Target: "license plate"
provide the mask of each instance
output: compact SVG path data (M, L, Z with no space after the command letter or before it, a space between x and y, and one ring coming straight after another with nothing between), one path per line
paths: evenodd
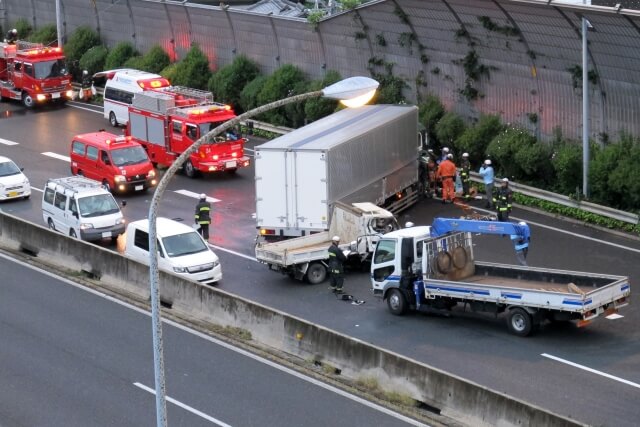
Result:
M16 197L18 196L18 192L14 191L10 191L8 194L9 197Z
M102 238L107 238L112 237L112 232L108 231L109 232L102 232Z
M60 98L61 94L59 93L52 93L52 98L55 99Z
M229 161L225 163L225 167L228 168L233 168L237 167L237 162L235 161Z
M134 187L135 191L139 191L143 190L144 186L143 188L143 185L137 185Z

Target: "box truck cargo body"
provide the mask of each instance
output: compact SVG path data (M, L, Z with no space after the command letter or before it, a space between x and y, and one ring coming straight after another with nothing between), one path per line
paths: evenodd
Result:
M333 204L338 201L348 203L370 202L396 213L408 207L418 199L418 168L417 161L419 149L417 108L413 106L376 105L343 110L256 147L255 156L256 180L256 216L259 233L264 236L293 237L328 230Z

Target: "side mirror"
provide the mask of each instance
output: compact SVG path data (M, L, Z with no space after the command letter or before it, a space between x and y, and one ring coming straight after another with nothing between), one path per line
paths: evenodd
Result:
M104 158L106 159L103 159L103 163L106 165L111 165L111 161L107 158Z
M127 203L126 199L125 201L124 199L121 203L121 204L123 208L126 207Z
M77 211L73 211L72 214L74 217L79 218L79 215Z
M20 170L21 172L24 171L24 167L20 167Z

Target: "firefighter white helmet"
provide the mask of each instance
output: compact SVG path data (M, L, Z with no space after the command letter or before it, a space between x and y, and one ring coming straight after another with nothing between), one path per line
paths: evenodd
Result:
M406 222L405 224L405 228L410 228L414 226L414 223L409 221L410 222Z
M487 166L492 164L491 160L490 159L486 159L488 160L485 160L484 164L487 165Z
M332 239L333 242L340 242L340 237L336 235L337 236L333 236Z
M462 154L463 159L464 158L469 157L469 154L465 152L465 153Z
M207 197L206 194L202 193L201 195L200 193L200 200L206 200Z
M518 224L518 225L523 226L527 226L527 223L523 221L520 221Z
M508 183L509 181L509 179L505 177L502 179L503 184L504 183Z
M449 148L448 147L444 147L443 150L444 153L448 153L449 152Z

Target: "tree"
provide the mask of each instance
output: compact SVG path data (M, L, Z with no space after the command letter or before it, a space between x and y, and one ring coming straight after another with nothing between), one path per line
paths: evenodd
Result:
M582 149L578 144L567 141L558 146L552 158L552 164L557 178L554 184L554 189L564 194L575 194L576 188L580 188L582 180Z
M171 61L169 56L160 45L154 45L142 58L141 68L139 69L155 74L159 73L169 65ZM207 73L208 71L208 59L207 61Z
M233 106L236 112L242 112L240 99L243 88L260 74L257 64L243 55L239 55L229 64L219 69L210 79L208 85L210 91L213 92L215 99Z
M175 79L172 83L175 85L185 86L198 89L206 89L211 75L208 58L202 51L197 44L193 44L184 59L178 63Z
M43 26L29 36L28 38L29 42L40 43L46 46L57 44L57 29L55 25L52 24Z
M117 44L110 50L107 56L105 63L105 69L107 70L116 69L122 67L130 58L135 56L137 53L133 45L129 42L124 41Z
M262 105L294 95L303 92L307 81L303 71L299 68L290 64L285 64L269 76L268 76L262 89L259 93L257 99L258 105ZM298 117L288 117L283 107L265 113L264 118L272 124L281 125L291 125L292 122L297 121ZM305 85L300 85L300 83L305 83Z
M467 128L455 142L456 149L461 153L465 152L469 153L470 162L475 165L481 164L486 158L486 151L489 144L505 127L501 122L499 116L495 115L482 115L476 124Z
M64 46L64 50L70 70L75 80L81 80L81 70L79 66L79 61L83 54L93 47L101 44L99 36L94 30L87 26L79 26L76 30L70 37L68 41Z
M419 106L419 118L421 123L425 126L430 138L435 137L435 127L438 121L442 118L445 113L444 106L438 97L430 93Z
M84 55L80 58L79 63L80 69L88 71L89 75L93 75L97 72L104 70L104 66L108 51L105 45L99 45L93 47L86 51Z
M338 101L320 97L307 100L304 104L304 113L307 121L312 122L335 112L339 105ZM326 73L323 79L311 81L308 86L307 91L313 91L320 90L328 86L341 80L340 74L337 71L331 70Z
M465 130L465 125L461 117L457 114L453 112L448 112L439 120L435 127L435 133L441 147L447 146L449 147L453 147L456 140Z
M267 76L259 75L245 86L242 90L240 96L240 105L244 111L248 111L255 108L259 105L258 100L258 95L262 90L267 80Z

